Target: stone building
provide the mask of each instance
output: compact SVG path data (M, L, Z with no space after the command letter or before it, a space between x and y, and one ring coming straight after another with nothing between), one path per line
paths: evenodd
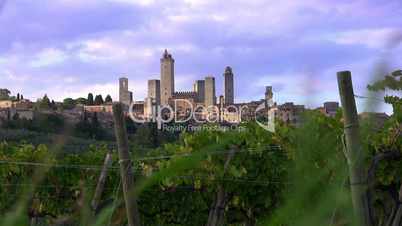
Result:
M224 97L225 96L221 95L220 94L218 103L219 113L219 121L224 121L224 109L225 105L224 101Z
M17 116L20 119L32 120L34 117L33 104L32 102L26 99L22 99L24 100L0 100L0 108L1 114L0 118L3 120L8 120L12 119Z
M148 93L146 99L145 97L144 106L144 117L148 119L152 118L155 113L155 107L160 105L161 104L160 99L161 96L160 95L161 88L160 87L160 80L154 79L152 80L148 80Z
M127 114L127 116L131 117L132 116L139 120L143 120L145 121L147 120L145 110L146 110L145 105L147 104L143 101L135 101L132 105L131 111L132 109L132 114L131 116Z
M339 103L337 102L325 102L324 104L323 111L324 109L324 114L325 114L330 117L335 117L336 114L339 108Z
M161 78L160 85L161 105L167 105L169 102L169 97L170 99L175 91L174 82L174 60L171 54L170 54L165 50L163 55L161 59L160 58L161 68Z
M155 99L147 97L146 97L144 101L144 117L148 119L150 119L154 117L155 116L156 118L156 103Z
M12 118L16 116L17 114L19 119L33 120L34 116L34 112L32 110L28 109L23 109L11 108L10 111L10 117Z
M220 121L222 122L235 123L240 123L242 119L240 112L240 108L236 107L236 109L235 110L232 106L231 108L224 108L224 110L222 111L220 111L221 119ZM233 106L235 105L230 105Z
M34 116L34 111L30 109L26 109L10 108L0 108L0 119L3 120L10 120L18 116L19 119L33 120Z
M93 113L99 113L101 112L108 113L112 114L113 110L112 107L114 106L111 104L107 104L103 105L90 105L92 106L87 105L83 106L83 110L86 112Z
M214 106L216 105L216 97L215 82L215 78L211 76L209 76L205 78L205 99L204 104L205 102L205 107Z
M161 99L160 90L161 92L160 80L154 79L152 80L148 80L148 93L147 98L149 98L153 99L156 104L159 105L160 105L160 97Z
M238 120L241 121L253 121L257 118L255 117L263 116L267 115L267 109L263 109L257 112L258 107L265 102L264 100L260 100L258 101L253 101L245 103L238 103L233 105L237 107L237 109L239 116ZM235 116L231 116L232 119Z
M195 103L196 103L198 98L198 94L196 92L188 91L182 91L180 92L176 92L172 95L171 100L180 99L190 100L194 102Z
M32 109L33 107L33 103L30 101L25 99L23 100L18 100L20 101L12 100L0 100L0 108L14 108L27 110L28 109Z
M232 68L228 66L228 68L227 66L223 75L224 77L224 96L225 104L228 105L234 104L234 76L232 70Z
M139 116L143 116L144 114L144 105L145 105L144 101L136 101L133 103L132 110L134 114L135 115Z
M13 101L11 100L0 100L0 108L6 109L8 108L12 108L13 106Z
M205 80L196 80L193 86L193 91L197 93L197 102L202 103L204 103L205 99Z
M276 118L288 124L299 126L302 122L302 115L305 110L305 106L303 105L296 105L292 102L288 102L286 103L278 106L278 109L276 113Z
M14 102L14 107L18 109L21 109L26 110L31 109L33 108L33 104L30 100L24 99L23 100L15 101Z
M133 99L133 95L132 92L129 91L128 86L128 78L123 77L119 79L119 102L124 104L128 106L132 103Z
M175 92L169 100L169 105L173 107L175 111L177 120L178 119L186 119L195 109L197 105L197 102L198 96L196 92L190 92L187 91L183 92Z
M11 96L9 96L11 92L7 89L0 89L0 100L6 100Z

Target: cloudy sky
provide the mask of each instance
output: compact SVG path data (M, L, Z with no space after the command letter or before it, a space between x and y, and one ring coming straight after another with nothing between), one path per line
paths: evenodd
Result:
M34 0L0 0L0 87L8 88L15 94L20 91L26 97L34 100L47 93L52 99L61 100L66 97L86 96L90 92L117 97L117 79L123 75L130 79L130 87L136 100L142 100L146 94L146 80L160 77L159 61L165 47L171 52L176 61L176 90L190 90L194 80L210 75L215 76L217 81L217 95L221 94L224 67L231 65L235 74L236 98L238 102L263 98L265 84L274 86L275 98L278 102L292 101L310 106L317 106L325 101L338 100L336 72L342 70L352 70L356 93L367 96L365 88L379 69L392 70L402 68L402 46L398 44L402 34L402 0L396 0L225 0ZM364 111L365 100L359 100L359 110ZM379 106L381 110L390 111L385 106ZM378 62L388 62L385 67Z

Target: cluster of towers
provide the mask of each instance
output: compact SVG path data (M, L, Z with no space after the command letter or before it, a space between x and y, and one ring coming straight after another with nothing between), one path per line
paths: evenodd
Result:
M175 92L175 71L174 69L175 61L171 54L166 50L165 50L160 61L160 80L156 79L148 80L148 89L147 96L144 103L145 113L151 105L171 105L173 99L188 99L193 103L207 107L210 106L215 106L217 103L215 78L211 76L207 76L202 80L196 80L193 86L193 91ZM225 105L234 104L234 76L231 67L226 67L224 74L224 97L223 97ZM120 102L129 105L132 101L132 93L128 91L128 82L127 78L120 78Z
M188 102L193 107L203 106L207 109L212 106L219 108L219 119L222 121L231 121L235 122L243 119L239 119L237 114L232 114L233 112L222 110L227 107L233 106L242 108L242 117L249 119L256 117L256 112L260 105L265 103L265 111L272 107L277 108L276 117L286 122L289 121L296 124L299 120L300 112L304 112L304 106L291 103L286 103L282 105L278 105L272 102L273 98L273 93L272 86L266 86L265 94L265 98L258 101L252 101L248 103L239 104L235 104L234 75L231 67L226 67L223 76L223 80L224 87L223 94L217 98L215 80L214 76L208 76L201 80L196 80L193 85L193 91L175 92L175 61L171 54L165 50L160 61L160 79L156 79L148 80L148 92L144 102L135 105L136 112L148 119L155 114L155 106L169 106L177 108L175 114L181 114L180 111L185 113L188 109ZM129 105L133 102L132 92L128 90L128 78L120 78L120 89L119 94L120 98L120 102ZM187 100L180 102L179 106L175 100ZM207 110L206 114L210 114L209 110Z
M192 91L183 91L179 92L175 91L175 61L171 54L166 50L165 50L160 60L160 79L154 79L148 80L148 87L147 96L143 104L143 113L145 117L152 115L155 106L173 106L175 100L180 99L192 104L193 107L201 105L207 108L213 106L231 105L234 104L234 75L231 67L226 67L226 68L223 74L224 80L224 95L219 97L219 105L217 102L215 78L212 76L208 76L201 80L197 80L194 82ZM120 78L119 101L128 106L133 102L133 95L128 89L128 78ZM178 106L182 109L186 109L189 106Z

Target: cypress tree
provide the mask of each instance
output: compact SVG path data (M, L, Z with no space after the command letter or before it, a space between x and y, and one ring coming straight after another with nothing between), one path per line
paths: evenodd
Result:
M105 103L112 103L113 101L110 95L107 95L105 99Z
M95 98L94 104L97 105L102 105L104 102L102 95L97 95Z
M90 93L88 94L87 103L89 106L94 105L94 98L92 93Z

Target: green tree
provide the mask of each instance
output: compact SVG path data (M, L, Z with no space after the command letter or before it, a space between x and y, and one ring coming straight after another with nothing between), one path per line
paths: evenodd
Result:
M0 100L8 100L10 97L11 92L7 89L0 89Z
M102 105L104 102L102 95L98 95L95 97L94 104L95 105Z
M113 101L110 95L107 95L105 99L105 103L112 103Z
M62 103L63 109L68 109L66 110L73 109L76 105L76 101L74 99L70 98L65 98L63 101L63 105Z
M79 97L81 98L78 98L75 100L76 104L87 105L88 101L86 98L85 98Z
M158 172L149 181L159 177L158 182L144 190L139 197L139 203L145 214L143 218L147 225L206 225L211 213L218 212L217 217L221 219L218 224L207 224L211 225L255 225L258 219L265 216L271 216L282 201L287 188L287 166L289 159L284 149L278 148L279 139L256 125L250 124L244 132L233 131L223 132L205 130L197 133L184 133L178 143L171 143L148 153L151 160L155 155L156 161L144 161L139 164L146 175L153 171ZM166 160L158 159L158 156L176 156ZM183 155L188 157L182 158L178 157ZM183 204L188 208L182 208Z
M368 85L368 89L372 91L388 91L386 90L394 91L401 91L402 89L402 70L397 70L387 75L386 75L384 79L376 82L372 85ZM394 115L396 119L400 122L402 121L402 98L398 96L394 95L386 95L384 98L385 102L391 104L393 107Z
M370 118L362 124L367 126L366 139L368 140L367 149L372 157L368 178L370 187L369 194L373 201L372 210L375 222L379 224L382 222L394 222L388 225L399 225L402 220L402 206L394 201L398 200L391 194L398 194L399 191L402 191L402 183L401 179L402 169L402 134L401 130L402 120L402 98L400 90L402 90L402 70L397 70L385 76L382 80L378 81L371 85L368 85L368 89L375 92L382 91L392 91L397 94L391 95L387 94L384 98L385 102L392 105L393 109L393 114L391 118L385 122L384 127L379 131L372 132L371 123ZM399 197L399 204L401 200Z
M101 140L111 139L111 137L108 132L104 129L98 119L98 117L96 113L92 113L94 114L86 115L84 116L83 120L82 120L75 125L74 136L76 136L82 138Z
M87 105L92 106L90 105L94 105L94 97L92 93L89 93L88 96L87 101Z
M43 98L39 100L38 100L37 104L38 104L39 109L43 110L47 110L51 108L51 104L50 100L47 95L46 93Z

